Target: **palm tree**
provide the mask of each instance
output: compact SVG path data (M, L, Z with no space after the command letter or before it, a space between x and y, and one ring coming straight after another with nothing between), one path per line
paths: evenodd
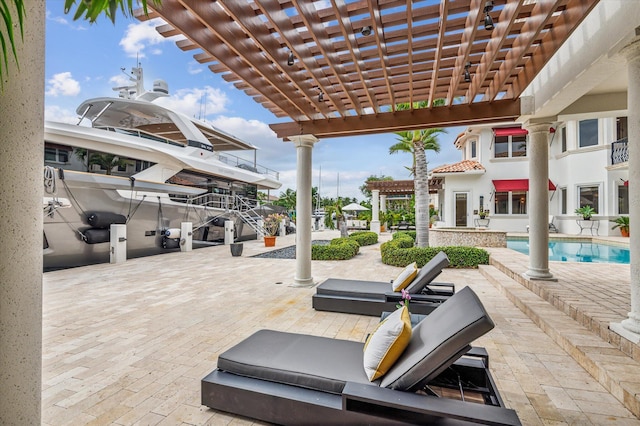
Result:
M440 151L440 146L437 138L438 134L446 133L445 129L437 128L431 129L396 132L398 138L398 142L390 148L390 153L403 152L411 152L413 155L413 162L411 170L414 177L415 207L416 239L416 245L419 247L429 247L429 238L428 233L430 217L429 216L429 197L428 172L426 154L426 150ZM410 109L409 104L400 104L396 106L396 110L406 110ZM426 102L414 103L414 108L422 108L427 106ZM435 100L434 106L443 105L443 100Z

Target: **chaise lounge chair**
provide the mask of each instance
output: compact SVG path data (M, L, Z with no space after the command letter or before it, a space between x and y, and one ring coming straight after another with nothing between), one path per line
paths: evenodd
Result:
M329 278L317 286L316 293L312 298L312 305L315 310L376 316L380 316L382 312L395 310L398 302L402 300L400 291L393 291L391 283L384 282ZM414 314L428 314L453 294L455 289L453 284L445 283L433 283L433 281L449 263L449 259L444 252L440 252L421 269L413 281L404 289L411 294L411 309Z
M370 382L364 367L363 343L352 341L266 330L260 330L219 356L218 367L201 381L202 404L211 408L276 424L467 424L520 425L516 412L505 407L488 369L488 356L469 356L470 344L495 326L475 293L467 286L442 304L414 328L404 351L383 376Z

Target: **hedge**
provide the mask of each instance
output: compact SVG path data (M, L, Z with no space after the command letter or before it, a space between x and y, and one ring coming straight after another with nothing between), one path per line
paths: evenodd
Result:
M331 241L329 245L312 245L312 260L345 260L353 258L358 253L360 245L354 239L346 238L336 238Z
M381 245L381 250L382 262L389 265L403 267L411 263L416 262L419 267L423 266L435 256L438 252L443 251L448 257L450 261L449 267L456 268L477 268L479 264L489 264L489 253L481 248L461 246L433 247L414 247L414 240L408 234L396 236L395 233L393 239Z
M378 236L375 232L367 231L357 231L350 234L348 237L358 242L359 246L364 246L376 244L378 241Z

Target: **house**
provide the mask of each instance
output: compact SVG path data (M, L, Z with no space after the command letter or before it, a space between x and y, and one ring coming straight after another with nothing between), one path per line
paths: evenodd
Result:
M549 129L549 215L553 216L554 224L560 232L570 234L619 235L619 229L611 230L610 220L629 213L627 133L627 118L620 113L603 113L597 114L565 116L563 121L554 123ZM432 176L444 178L444 188L437 194L444 226L461 227L485 226L510 232L526 232L532 206L528 196L529 184L529 138L527 130L512 123L470 126L455 139L455 145L460 150L462 159L459 163L437 167L432 170ZM596 210L590 222L581 221L582 217L575 213L576 209L589 204ZM479 221L482 210L487 211L489 220Z

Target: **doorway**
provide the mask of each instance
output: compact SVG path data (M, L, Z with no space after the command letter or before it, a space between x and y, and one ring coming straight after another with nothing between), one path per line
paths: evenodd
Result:
M459 193L454 193L454 203L455 209L454 214L456 227L468 227L468 192L461 192Z

